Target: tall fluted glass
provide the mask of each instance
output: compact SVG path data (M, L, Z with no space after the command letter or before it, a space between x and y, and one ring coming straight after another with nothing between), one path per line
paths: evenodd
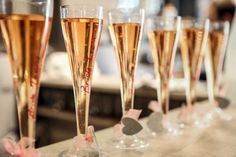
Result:
M228 21L224 21L218 22L220 21L216 22L211 22L210 27L208 46L206 57L206 60L205 64L207 76L208 92L209 102L211 106L211 109L207 116L208 119L213 119L214 115L218 115L221 119L227 120L231 120L231 116L224 113L222 109L219 108L219 104L215 101L217 97L221 97L223 96L222 91L221 93L223 87L222 78L223 64L228 38L230 26Z
M178 132L178 127L177 129L173 123L172 125L168 118L169 106L169 84L173 73L174 57L175 59L176 50L178 45L179 37L181 26L181 18L179 17L163 17L153 16L148 19L148 35L151 47L154 64L154 68L157 82L158 101L161 106L163 117L163 126L167 131L168 132L175 134Z
M204 20L190 19L183 19L182 22L182 29L180 39L180 45L182 57L185 76L186 84L186 100L187 105L186 109L187 115L182 119L184 123L193 124L197 125L200 127L202 125L198 117L193 108L196 100L196 86L199 80L204 57L207 50L207 46L209 30L209 21L208 19Z
M138 57L142 36L143 32L144 16L144 10L132 11L132 9L128 10L117 9L109 12L109 28L110 34L115 51L121 80L121 90L122 106L123 116L129 109L133 109L134 91L134 81L135 73L137 66Z
M210 38L210 45L212 60L212 66L211 66L213 74L214 87L214 91L215 95L219 95L219 93L222 87L222 76L224 57L225 57L226 49L229 33L230 25L228 21L223 21L225 22L211 22L210 27L209 40Z
M121 89L122 111L124 117L129 110L134 108L134 91L135 93L134 87L135 73L137 68L138 60L138 56L140 48L143 31L144 21L144 9L124 9L120 8L110 11L108 14L109 26L109 30L114 49L116 54L116 58L120 76L121 84L120 91ZM142 148L148 146L148 144L137 136L136 135L130 136L124 135L112 141L112 145L117 148L124 149L133 149Z
M37 109L38 95L40 83L40 78L45 58L46 50L51 29L52 22L53 6L53 0L1 0L0 7L0 24L3 38L6 49L10 60L14 89L16 97L18 116L20 132L20 138L27 138L31 141L35 141L36 131L36 119ZM34 142L29 146L34 148Z
M103 8L101 7L81 5L66 5L61 7L61 21L64 39L66 47L68 54L73 83L74 94L76 115L77 129L77 135L83 135L87 134L88 128L89 105L91 89L91 84L96 55L101 35L103 23Z

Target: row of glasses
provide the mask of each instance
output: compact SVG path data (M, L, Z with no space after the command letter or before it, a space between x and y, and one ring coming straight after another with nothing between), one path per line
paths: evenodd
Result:
M194 126L200 128L208 126L210 121L216 115L222 119L229 120L231 116L228 115L221 110L215 100L215 96L219 91L220 81L222 73L223 62L228 38L229 26L229 22L211 22L207 19L191 19L183 18L181 21L180 17L150 17L148 20L148 35L152 51L155 72L158 85L157 87L158 97L158 102L161 107L161 111L163 115L162 124L164 128L165 132L175 135L181 134L181 129L186 126ZM183 65L184 74L186 85L185 91L186 93L186 105L181 112L178 124L172 122L168 119L169 101L169 82L172 76L173 72L172 73L174 59L177 45L180 47ZM206 107L204 111L196 109L198 107L196 89L200 76L201 71L204 59L207 78L208 94L210 111ZM155 134L155 132L151 134Z
M40 74L44 62L46 49L49 37L52 20L53 5L53 1L45 0L36 1L32 0L27 1L10 0L8 1L2 1L0 10L1 16L0 24L5 44L10 60L16 97L21 138L28 138L35 142L35 126ZM205 46L208 40L209 21L182 21L181 27L181 17L150 17L148 27L148 35L151 43L156 77L158 84L158 99L161 105L163 116L163 125L167 132L174 133L178 132L178 128L170 122L168 118L169 102L169 82L171 78L175 55L180 36L180 42L184 65L185 77L188 83L186 88L187 104L188 111L191 116L192 112L193 101L195 98L195 87L199 77ZM61 21L65 43L68 54L73 81L76 114L77 130L77 136L87 138L88 132L88 118L92 76L95 60L103 25L103 11L102 7L87 6L81 5L66 5L61 7ZM118 66L120 71L121 85L122 111L124 117L128 110L133 108L134 90L134 81L138 55L143 32L144 18L144 10L117 9L109 12L109 29L113 45L116 53ZM130 137L124 136L120 139L116 140L114 146L123 149L135 149L145 147L149 145L144 141L135 136ZM81 152L81 149L75 150L73 156L83 155L85 151L89 153L100 150L89 146ZM219 58L216 64L221 64L223 56ZM29 147L34 147L34 142L32 142Z
M219 91L221 85L221 81L223 66L224 57L228 38L229 28L229 22L211 22L207 19L205 20L197 19L184 19L182 22L182 33L180 41L180 45L185 76L186 83L186 101L187 105L185 109L184 115L181 120L182 124L189 125L193 125L199 128L207 127L209 125L210 121L214 119L214 117L218 117L225 120L230 120L231 116L225 113L219 108L219 104L216 100L216 96L219 96ZM205 63L205 68L207 79L207 86L208 100L209 104L208 107L201 107L200 106L201 110L197 109L201 103L196 103L197 99L196 91L196 87L199 80L200 75L203 63Z

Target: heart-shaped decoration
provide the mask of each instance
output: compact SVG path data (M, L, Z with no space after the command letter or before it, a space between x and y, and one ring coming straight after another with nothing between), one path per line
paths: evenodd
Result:
M147 123L148 128L152 131L156 133L158 133L162 132L164 128L163 127L162 122L163 116L161 112L153 112L149 117Z
M122 122L124 126L122 130L123 134L127 135L129 136L134 135L140 132L143 128L141 124L136 120L128 117L124 117L123 119L122 117Z
M218 96L215 98L218 103L220 108L224 109L228 107L230 103L230 100L224 97Z

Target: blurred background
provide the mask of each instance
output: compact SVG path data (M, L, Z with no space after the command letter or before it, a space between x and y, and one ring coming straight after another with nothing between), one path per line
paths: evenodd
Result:
M234 95L236 91L236 75L234 75L234 63L236 59L236 55L234 51L236 48L235 44L236 32L234 21L235 7L233 1L227 0L111 0L86 0L86 4L97 5L101 5L105 7L104 23L105 23L97 56L95 69L93 77L93 83L90 104L90 114L89 123L95 126L96 130L103 129L112 126L119 121L121 114L121 102L119 86L119 77L117 68L115 55L108 32L107 25L107 17L106 12L111 9L118 7L143 7L146 11L146 16L155 15L167 15L171 16L176 15L199 18L208 18L213 21L224 20L230 21L231 25L230 36L224 67L225 79L233 85L228 88L228 97L230 97L232 102L236 102ZM71 138L76 135L76 126L74 108L74 100L70 72L67 55L64 44L60 22L60 12L59 7L60 5L77 3L82 4L83 0L55 0L54 9L54 20L45 64L42 77L38 106L37 135L37 147L43 146ZM16 109L12 87L12 83L7 56L1 38L0 45L0 139L5 136L9 135L18 138L18 131ZM136 77L135 108L143 109L142 116L146 116L151 113L147 108L149 101L157 99L156 88L154 77L152 57L146 33L145 32L139 56L139 62ZM183 71L180 53L178 49L174 69L174 78L177 78L171 82L171 98L170 109L179 107L185 102L184 89L184 85L182 80L183 76ZM206 78L203 67L201 75L201 80L203 83L199 85L199 93L204 93L206 88L204 83Z

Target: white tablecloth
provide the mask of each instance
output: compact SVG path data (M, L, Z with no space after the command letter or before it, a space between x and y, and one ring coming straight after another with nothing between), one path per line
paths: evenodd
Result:
M202 129L194 128L186 128L181 136L177 137L168 135L156 137L149 137L150 146L146 149L133 151L128 151L115 149L111 149L107 143L108 139L112 136L112 128L100 131L96 133L98 141L103 149L108 152L109 156L114 157L177 157L236 157L236 107L232 107L227 109L227 113L233 115L233 119L230 121L215 121L212 125L207 128ZM72 140L68 140L60 143L55 144L45 147L39 149L43 155L43 157L56 157L64 150L68 149L72 145ZM179 111L178 110L170 112L171 118L175 118ZM147 119L143 119L142 122L144 125Z

